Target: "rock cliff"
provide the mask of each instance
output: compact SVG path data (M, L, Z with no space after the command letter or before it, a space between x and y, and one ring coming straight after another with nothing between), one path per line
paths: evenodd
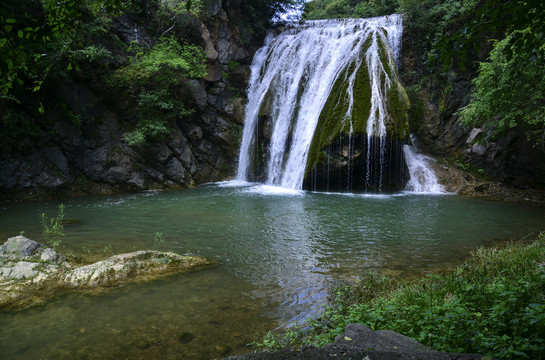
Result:
M451 70L438 77L425 76L425 66L422 61L422 55L415 52L416 44L419 40L406 30L403 35L402 58L400 71L404 85L410 89L411 110L410 117L411 130L415 135L422 150L434 156L442 159L444 163L469 173L470 177L475 174L479 180L500 182L516 188L524 188L528 187L541 188L545 185L545 149L543 144L537 144L535 139L529 138L522 127L514 128L506 134L498 137L486 129L467 126L460 123L457 112L467 104L471 88L471 79L476 76L475 69L463 72ZM453 179L445 179L446 183Z
M195 111L191 115L178 119L165 139L148 145L129 145L123 136L128 132L127 123L131 123L131 105L124 93L118 89L106 88L93 70L77 72L62 80L50 95L53 103L63 104L64 111L48 111L46 115L49 126L34 142L25 145L23 151L1 151L0 156L0 193L5 198L20 196L34 198L42 196L82 193L95 193L132 190L148 188L189 187L200 183L223 180L232 176L235 170L244 114L245 90L250 73L249 68L253 54L261 43L263 34L252 32L245 23L245 16L238 1L206 0L200 19L191 19L183 35L204 48L207 61L207 76L203 79L186 81L180 90L185 103ZM112 38L125 44L137 40L142 44L153 44L154 39L136 15L127 13L114 21ZM117 51L114 67L127 61L127 54ZM77 121L66 121L66 116L73 116Z

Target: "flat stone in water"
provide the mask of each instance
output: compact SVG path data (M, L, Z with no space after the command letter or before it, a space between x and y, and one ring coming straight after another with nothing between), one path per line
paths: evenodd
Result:
M9 305L15 308L45 301L50 298L53 294L66 288L79 289L102 288L118 284L139 277L155 277L170 273L186 271L209 265L214 265L216 261L194 256L184 256L173 253L169 253L154 251L140 251L113 256L105 260L73 269L64 256L40 243L34 241L22 236L10 238L0 248L0 307ZM186 336L182 341L189 341L193 339Z

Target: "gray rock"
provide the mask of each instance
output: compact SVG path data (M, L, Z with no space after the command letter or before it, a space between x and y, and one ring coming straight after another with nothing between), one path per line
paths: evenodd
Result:
M185 178L185 171L183 167L181 162L176 158L172 158L169 162L165 167L167 176L176 181L176 182L183 183L183 182Z
M40 258L40 260L44 262L56 264L60 264L66 260L64 256L50 248L44 248L42 252Z
M194 79L192 79L188 81L188 88L198 108L202 110L206 107L207 103L207 95L203 85L198 81Z
M131 173L129 181L128 179L128 184L135 186L138 188L143 188L145 184L145 182L140 173L134 172L132 173Z
M205 78L203 78L207 81L212 82L216 82L222 79L223 77L223 69L221 65L218 61L209 61L207 67L207 74Z
M478 144L474 144L472 148L471 147L471 152L477 155L481 156L485 154L487 149L487 147Z
M240 130L233 122L241 124L244 117L244 100L242 94L247 86L250 70L248 65L264 34L242 32L235 24L248 21L237 2L205 1L202 17L185 27L187 38L199 42L205 49L208 62L206 80L188 79L174 96L188 100L187 107L194 110L193 114L173 120L171 136L166 143L159 141L150 147L129 146L123 137L139 120L133 112L134 102L129 94L118 89L97 88L98 83L96 73L81 74L85 79L76 80L71 76L63 80L56 95L72 114L81 114L81 122L78 126L57 121L61 114L50 111L46 116L53 131L40 137L39 141L25 145L25 155L6 153L0 160L0 190L10 198L42 195L64 191L72 193L107 192L149 187L166 187L180 185L179 180L172 180L171 175L179 169L179 164L171 160L174 156L184 169L183 184L194 184L211 181L212 176L216 179L219 173L224 177L230 176L225 171L235 160L237 149L233 146L234 132ZM112 35L124 42L134 41L138 33L140 44L148 48L153 45L153 40L131 15L126 14L114 19ZM116 65L125 66L129 54L121 49L111 50ZM216 128L218 115L222 116L230 124ZM234 63L229 64L232 59L241 62L233 70ZM254 42L250 49L242 45ZM117 101L101 101L109 97ZM229 99L235 93L238 99ZM222 164L217 161L220 152ZM225 71L230 75L224 78Z
M105 179L113 183L122 182L126 181L128 178L129 173L127 168L123 166L114 166L110 168L109 168L106 173L105 175Z
M38 271L37 264L33 262L20 261L15 264L10 269L9 273L5 277L18 280L25 279L29 279L33 278L38 275Z
M477 128L473 128L470 133L466 141L467 144L471 144L476 139L478 135L482 133L482 129Z
M0 255L6 257L13 259L21 259L28 258L34 256L37 251L46 247L42 244L27 238L24 236L20 235L18 236L9 238L0 248Z
M236 54L237 48L230 40L223 38L221 39L220 39L216 45L217 50L219 55L218 56L218 60L223 64L228 64L230 61L234 59L234 55Z
M44 154L62 173L67 173L68 171L68 162L62 151L59 147L50 147L45 149Z
M202 139L203 135L203 132L201 128L196 125L191 124L191 125L188 126L186 130L187 136L192 140L196 142Z
M205 54L209 60L216 60L218 57L218 53L214 47L214 45L211 39L209 30L208 29L205 24L201 24L202 28L202 37L205 44Z
M183 165L186 169L191 167L194 162L194 157L190 147L186 145L180 157L180 159Z
M230 98L232 99L227 99L223 101L222 108L223 112L230 116L231 119L239 123L244 123L245 108L244 110L245 103L244 105L244 99L240 98Z
M474 354L462 354L438 352L430 349L409 338L395 332L386 330L375 332L363 325L357 324L351 324L346 326L346 332L336 338L335 343L326 345L320 348L308 347L300 349L283 349L279 351L270 353L257 353L232 356L227 359L232 360L271 360L282 359L299 360L310 359L315 360L338 359L390 360L397 359L436 360L477 360L485 357Z
M219 16L219 15L222 10L222 1L220 0L209 0L204 2L204 7L205 5L204 11L210 16L215 17Z
M213 265L216 261L194 256L184 256L176 254L153 251L143 251L113 256L103 261L74 269L66 260L64 256L41 244L22 236L9 238L0 248L0 307L9 305L16 306L26 306L29 302L46 300L56 292L63 290L67 287L78 288L84 288L113 285L140 276L158 276L169 273L191 270L202 266ZM47 283L48 291L43 292L40 287Z
M376 331L376 332L365 326L360 324L348 324L345 329L345 333L339 336L335 340L335 344L376 351L418 352L432 352L433 350L423 345L412 339L393 331L387 330Z
M136 252L119 255L115 255L103 261L77 268L69 272L64 276L63 281L68 286L80 287L90 286L92 287L111 284L123 280L146 274L163 273L182 268L186 270L200 266L214 264L206 259L196 257L184 256L172 253L166 253L154 251L138 251Z
M239 65L233 69L230 73L230 79L232 86L233 86L242 90L245 91L248 86L248 82L251 75L251 70L250 66L246 65ZM239 48L239 52L244 49L243 48ZM237 54L237 58L239 58L238 53Z

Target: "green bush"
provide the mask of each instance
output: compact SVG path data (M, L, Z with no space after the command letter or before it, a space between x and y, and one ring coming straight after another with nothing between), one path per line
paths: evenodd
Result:
M60 203L57 217L52 218L48 220L45 215L45 213L41 213L42 234L44 241L49 245L55 250L61 249L62 242L62 238L65 236L64 231L63 223L64 215L64 205Z
M521 40L534 41L543 34L534 33L530 27L522 31L515 31L504 39L494 43L494 47L490 54L488 61L480 63L478 77L473 80L474 88L469 105L462 109L461 113L463 122L471 126L484 126L490 128L497 134L501 134L512 128L520 125L530 131L534 130L538 134L537 139L542 142L545 135L545 44L530 52L524 51L519 47L515 47L514 43Z
M202 49L196 45L180 44L174 37L162 38L152 49L146 49L135 43L131 46L135 54L131 59L128 65L118 70L115 79L116 85L128 89L135 104L135 114L138 120L134 130L126 135L126 139L131 145L144 143L163 138L169 133L171 123L177 118L191 114L191 110L187 109L178 91L180 85L189 78L203 78L206 74L206 68L204 55Z
M478 249L467 262L457 268L455 272L444 275L431 275L417 282L404 282L397 286L392 280L375 276L366 278L359 286L337 289L335 298L323 314L303 327L289 329L285 335L269 334L261 345L273 350L282 346L321 345L334 340L343 331L347 323L361 323L375 330L387 329L399 332L439 351L476 353L503 359L525 358L536 359L545 357L545 234L529 245L512 244L502 249Z

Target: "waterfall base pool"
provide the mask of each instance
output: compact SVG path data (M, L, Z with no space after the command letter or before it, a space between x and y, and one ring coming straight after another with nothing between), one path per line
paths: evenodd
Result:
M247 351L246 343L259 340L267 331L282 325L300 321L319 312L326 299L329 286L337 281L352 281L369 271L377 271L394 276L421 274L452 268L479 246L521 237L542 230L545 224L545 208L516 204L474 200L452 195L425 196L406 193L386 195L315 193L248 184L222 183L181 191L155 191L136 194L67 199L60 201L3 204L0 213L0 234L2 241L23 231L27 237L41 242L40 212L54 217L61 201L65 206L65 219L81 219L79 223L65 226L64 250L94 260L106 258L111 251L118 253L154 247L154 233L162 232L165 241L160 249L219 258L219 266L191 273L174 275L150 282L138 282L115 288L100 294L64 293L47 303L19 312L0 312L0 355L10 359L80 359L211 359Z

